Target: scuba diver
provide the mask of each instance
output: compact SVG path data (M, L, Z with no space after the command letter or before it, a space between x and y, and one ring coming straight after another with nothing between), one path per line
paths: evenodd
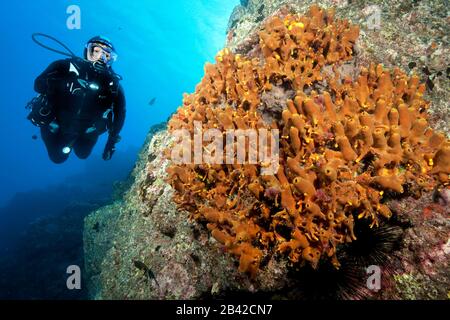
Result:
M119 82L122 78L112 70L112 64L117 58L116 50L110 40L104 37L97 36L89 40L84 49L84 59L76 56L65 46L55 39L47 35L43 35L56 41L65 47L71 54L69 59L59 60L51 63L45 71L35 79L34 88L39 95L29 103L28 107L31 111L27 118L34 124L39 127L50 159L55 163L62 163L66 161L73 150L78 158L85 159L89 156L100 135L108 131L109 136L102 156L104 160L110 160L115 150L115 146L120 140L119 134L123 126L126 112L126 103L123 89ZM56 52L63 53L47 47L36 41L33 34L33 40L42 46Z

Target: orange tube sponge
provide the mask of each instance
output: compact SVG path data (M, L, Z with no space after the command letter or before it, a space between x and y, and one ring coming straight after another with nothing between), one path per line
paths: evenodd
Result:
M337 172L336 168L331 165L327 165L323 167L322 172L323 173L325 177L331 181L335 181L337 178Z
M248 189L253 193L255 197L259 199L260 195L260 193L264 190L260 183L259 184L259 180L256 179L256 180L248 185Z
M336 121L338 122L334 122L332 126L334 131L335 136L345 136L345 131L344 127L340 121Z
M257 233L259 232L260 228L256 226L253 222L234 222L233 225L233 231L235 232L236 236L236 241L240 242L245 241L251 241L256 238Z
M294 99L294 103L296 107L299 114L303 114L304 112L303 107L303 103L305 96L303 95L297 95Z
M368 84L368 80L367 76L368 74L368 70L364 68L361 71L361 75L359 76L356 84L355 85L356 98L359 102L360 106L364 108L368 99L370 95L370 90Z
M396 108L392 108L389 112L389 122L391 126L398 126L399 122L399 113L397 109Z
M305 260L310 262L314 269L317 265L319 261L321 255L319 250L313 247L309 246L302 251L302 256Z
M374 124L374 119L372 115L370 115L365 111L364 111L359 114L359 120L362 126L367 126L371 132L372 130L373 132Z
M444 142L446 139L444 134L443 133L433 132L433 133L429 138L428 143L431 148L436 149L440 148L440 147Z
M375 129L373 133L373 142L374 140L373 146L378 149L382 150L386 150L387 148L387 140L385 134L385 130L381 127L379 127Z
M299 229L296 228L293 232L292 235L294 241L295 239L295 247L297 248L301 248L303 249L308 247L309 245L309 243L305 235L301 233Z
M362 138L363 143L364 141L364 147L369 147L373 146L374 142L374 141L371 128L369 126L365 125L361 128Z
M376 102L376 106L374 116L375 121L380 124L385 124L388 122L387 117L389 110L386 102L384 99L380 99Z
M359 108L358 104L354 99L347 96L345 96L344 103L341 108L340 113L343 116L351 116L357 112L357 108Z
M301 146L301 141L299 136L299 132L297 128L295 127L290 127L290 133L289 133L291 141L291 145L293 149L295 154L297 154L300 152Z
M413 123L410 134L410 139L409 139L412 144L418 143L421 140L425 139L424 134L425 130L428 126L428 122L423 118L419 118Z
M293 101L290 99L289 98L286 102L286 104L288 109L292 115L298 113Z
M308 199L305 203L305 210L311 213L311 217L314 218L320 218L324 220L326 219L326 217L324 213L322 213L321 208L315 203L309 200Z
M316 125L323 122L323 119L319 106L316 105L312 99L307 99L306 101L305 99L303 106L306 114L310 119L313 124Z
M400 129L400 133L402 138L410 136L409 135L409 133L411 129L411 119L410 114L408 108L405 104L400 104L398 107L399 117Z
M338 119L337 118L335 110L335 107L331 99L331 97L329 93L328 92L324 92L323 94L324 102L325 107L330 121L334 122Z
M289 121L292 117L292 113L287 109L286 109L282 111L282 118L285 124L287 125L289 122Z
M354 150L353 150L347 137L345 136L336 136L336 141L339 146L339 148L345 160L349 161L353 161L357 159L357 155Z
M450 143L446 143L442 148L437 151L433 159L433 164L434 166L430 173L439 173L450 174Z
M301 115L297 114L295 114L290 118L292 121L292 122L297 129L301 134L304 134L305 130L305 122Z
M288 187L289 185L289 181L285 174L285 172L284 165L280 164L282 165L279 165L278 170L276 175L282 187Z
M361 128L358 117L354 116L347 119L345 126L346 136L351 139L352 138L354 138L359 132Z
M395 176L375 176L377 177L373 177L372 181L378 184L384 189L392 190L399 193L403 193L404 191L401 179Z
M232 244L234 240L230 235L223 231L221 231L217 229L213 229L211 232L211 235L219 242L224 245L228 247Z
M230 129L234 129L234 125L231 117L228 113L224 112L220 112L218 115L218 119L220 124L225 130Z
M428 123L427 109L430 104L422 98L425 88L416 75L410 78L398 68L391 71L373 63L361 69L360 75L341 75L343 63L352 59L359 28L348 21L335 20L333 12L313 6L306 16L283 14L266 20L259 31L252 53L237 55L227 48L217 55L215 64L205 65L205 75L192 94L184 96L183 103L167 124L170 132L180 129L187 130L192 138L196 134L194 121L200 122L203 129L216 129L225 135L229 129L277 129L281 134L277 158L279 167L275 175L264 175L263 170L269 163L261 158L255 163L169 164L167 180L174 189L174 202L189 213L189 217L206 224L210 233L230 253L239 259L239 270L255 278L263 258L271 258L276 251L293 264L317 266L322 257L339 267L336 253L338 246L355 240L355 214L373 227L393 215L387 204L382 203L384 190L417 196L421 192L449 182L450 166L450 142L443 134L435 132ZM259 147L246 142L246 156ZM208 150L210 142L204 141L201 149ZM142 191L145 195L147 182L143 182ZM238 143L232 142L230 149L235 149ZM172 149L163 153L170 158ZM191 155L196 151L186 150Z
M392 215L392 213L388 206L384 204L381 204L378 208L378 212L379 212L386 218L390 218Z
M260 260L262 255L261 251L257 249L248 243L244 243L240 245L234 250L230 251L240 257L239 262L239 271L245 273L249 273L252 278L255 277L259 267Z
M285 252L288 250L294 251L300 248L300 249L304 249L310 246L309 242L307 238L299 229L295 228L293 232L292 233L292 238L290 241L279 243L277 250L280 252Z
M302 194L309 198L313 197L316 193L316 190L312 182L305 179L301 177L296 177L293 181L293 183L296 189Z
M289 187L286 187L282 189L281 194L281 203L282 207L286 209L291 215L295 214L296 210L296 202L293 196Z
M389 142L388 143L394 153L400 153L402 152L401 141L401 137L399 132L392 132L389 138Z

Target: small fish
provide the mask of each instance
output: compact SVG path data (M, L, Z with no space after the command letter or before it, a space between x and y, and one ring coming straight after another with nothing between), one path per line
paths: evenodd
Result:
M32 139L35 140L39 139L38 138L37 135L32 135Z
M159 283L158 283L156 278L154 274L151 269L148 269L147 274L147 275L150 280L153 279L158 287L159 287Z
M140 261L136 260L133 261L135 267L139 269L140 270L144 271L146 275L150 281L153 279L159 288L159 283L158 283L154 274L150 268L148 268L146 264Z
M153 100L152 98L148 104L150 106L154 105L156 100L156 97L153 98Z
M434 84L431 78L432 77L428 77L426 81L426 87L430 90L428 91L432 91L434 87Z
M431 73L428 68L427 66L426 66L422 68L423 73L428 76L432 75L431 74Z
M135 267L141 270L146 272L148 268L143 262L136 260L133 261Z

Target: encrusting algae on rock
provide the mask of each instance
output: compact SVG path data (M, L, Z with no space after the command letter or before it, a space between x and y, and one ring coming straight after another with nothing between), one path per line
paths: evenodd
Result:
M400 69L388 70L379 65L372 64L362 69L356 79L340 74L339 65L352 59L359 29L348 22L334 19L332 10L326 11L314 5L306 16L292 15L270 18L259 33L259 51L252 57L234 54L226 48L217 55L215 64L206 64L204 77L193 94L185 96L183 104L169 122L169 130L186 129L192 137L196 129L193 122L198 121L204 130L215 128L224 133L231 129L279 129L280 135L279 168L275 175L260 174L264 163L230 164L173 164L168 168L169 180L176 192L174 200L196 220L206 225L212 236L230 253L239 258L239 270L255 277L267 256L279 255L298 265L308 263L315 268L323 257L328 259L339 269L336 251L339 245L356 240L353 228L357 219L367 219L371 227L377 227L381 220L391 218L392 212L384 202L387 197L406 194L419 196L422 190L429 190L440 184L448 188L450 169L450 141L443 135L428 127L427 112L430 103L423 99L425 87L416 76L408 77ZM262 99L262 95L280 86L294 93L287 99L281 112L272 114L269 123L263 115L267 108Z

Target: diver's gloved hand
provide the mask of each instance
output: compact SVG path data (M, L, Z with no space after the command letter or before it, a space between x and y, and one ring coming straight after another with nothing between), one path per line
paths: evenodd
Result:
M119 135L115 136L112 136L110 135L106 144L105 147L102 158L106 161L111 159L115 151L115 144L119 142L120 141L120 137Z

